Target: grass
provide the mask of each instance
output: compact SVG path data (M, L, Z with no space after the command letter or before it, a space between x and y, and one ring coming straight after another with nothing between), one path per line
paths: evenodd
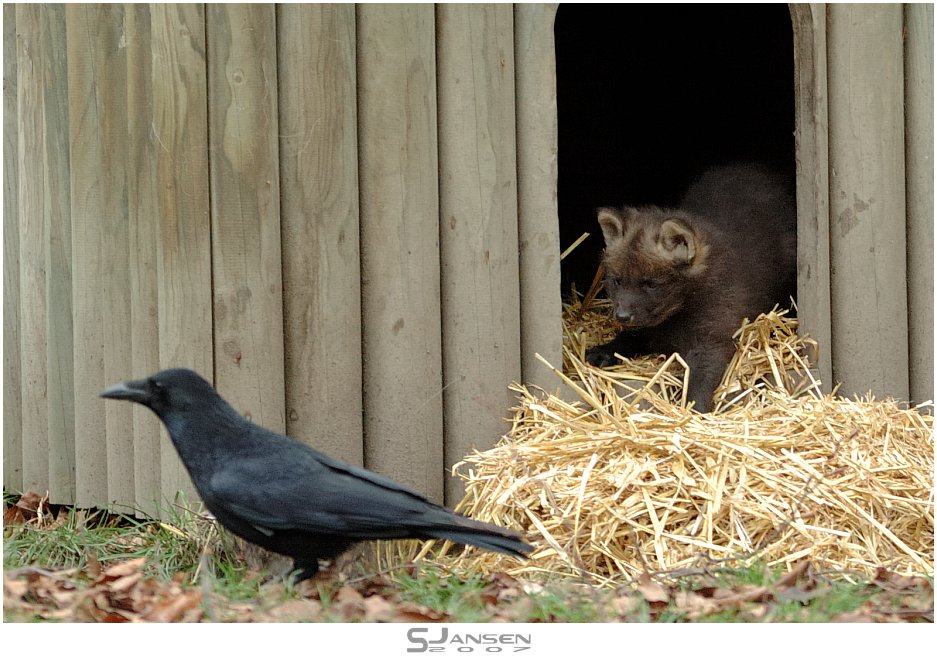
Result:
M435 569L425 569L417 576L405 574L394 577L394 581L399 587L401 598L405 601L425 606L434 610L456 617L463 622L485 622L490 614L486 612L482 594L487 584L480 576L470 576L464 579L443 576Z
M31 566L46 569L86 569L92 561L106 567L111 561L143 557L147 559L146 574L168 581L181 572L195 576L200 565L204 565L203 555L209 555L208 563L214 570L232 572L238 565L234 539L215 524L194 513L173 508L168 511L166 521L114 513L103 510L85 511L72 508L60 508L53 519L49 517L42 522L32 521L4 526L4 544L3 557L4 569L8 570Z
M247 621L289 603L316 605L315 621L374 621L388 618L372 614L367 599L379 595L392 613L404 608L418 622L422 613L455 622L485 622L497 619L518 622L826 622L870 609L890 617L932 620L933 578L892 589L864 578L810 576L791 585L783 583L786 571L758 563L745 567L713 569L661 583L666 601L644 595L639 588L597 589L582 583L559 580L536 583L518 581L506 576L449 572L429 562L383 574L367 571L361 560L342 570L340 577L323 578L303 587L269 581L271 574L250 568L241 543L199 515L182 511L169 514L168 520L142 519L102 511L86 512L61 507L55 515L47 513L41 526L37 521L4 524L4 571L19 576L31 570L51 571L69 579L72 589L93 584L94 573L120 560L146 558L141 573L181 590L204 590L205 620ZM42 614L25 604L9 606L4 599L6 621L37 621ZM753 590L755 595L736 603L732 599Z

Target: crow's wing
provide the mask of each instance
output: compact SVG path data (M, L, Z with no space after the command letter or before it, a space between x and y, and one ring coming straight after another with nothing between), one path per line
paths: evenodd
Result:
M294 442L286 450L229 460L211 476L206 503L219 505L261 531L292 530L333 534L356 538L386 538L403 537L413 532L446 524L451 514L403 485L367 470L336 461Z

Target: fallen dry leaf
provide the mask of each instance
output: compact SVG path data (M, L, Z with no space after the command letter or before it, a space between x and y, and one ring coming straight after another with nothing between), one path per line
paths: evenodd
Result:
M143 579L143 573L138 571L136 572L116 579L108 585L109 590L116 593L124 592L136 585Z
M179 621L186 612L200 604L202 596L200 590L193 589L176 595L165 600L159 603L151 610L142 616L143 620L152 622L163 623Z
M777 582L776 587L788 587L793 585L801 578L809 572L810 568L810 564L808 560L802 560L795 565L790 572L786 574Z
M445 622L451 619L447 614L422 606L407 602L405 602L398 605L395 614L394 621L401 622Z
M7 599L18 600L22 598L27 592L29 585L27 581L22 579L16 579L4 575L4 594L5 604Z
M394 616L394 604L382 597L376 595L367 598L363 601L365 621L374 622L389 622L393 620Z
M627 618L635 612L641 607L641 603L636 597L630 596L618 596L612 600L611 604L614 614L622 618Z
M664 586L654 580L647 574L643 572L638 579L637 589L648 604L667 603L670 599L670 594Z
M774 590L773 595L774 599L778 601L795 601L805 605L814 599L825 593L816 589L809 590L801 587L794 586L780 590Z
M342 586L335 595L335 601L339 603L348 603L363 601L363 595L351 586Z
M5 527L17 524L24 524L26 520L20 508L14 505L4 508L3 520L3 524Z
M879 588L891 591L898 592L910 588L932 589L930 581L922 577L906 576L880 568L879 567L873 580Z
M122 561L105 569L102 574L104 578L113 580L125 576L136 573L145 563L147 559L144 556L139 558Z
M35 517L42 511L42 507L47 504L47 496L42 496L35 492L29 491L24 493L14 505L22 511L27 520Z
M262 622L285 622L289 623L304 622L315 622L321 619L323 611L322 604L318 600L306 599L294 599L274 607L265 613L255 615L254 620Z
M676 609L687 613L688 619L693 620L705 615L713 612L718 608L718 604L712 599L696 593L692 591L679 590L674 593L673 601Z
M745 585L741 585L734 588L724 589L716 589L713 594L713 599L718 602L720 606L728 606L744 602L763 602L770 599L771 593L769 589L765 586Z
M102 572L102 567L96 555L90 548L85 548L85 557L86 563L84 569L85 575L92 579L96 579L100 577Z
M503 572L497 572L489 575L487 578L489 582L481 593L481 600L488 606L497 606L503 603L508 603L518 598L521 593L519 581L513 577Z

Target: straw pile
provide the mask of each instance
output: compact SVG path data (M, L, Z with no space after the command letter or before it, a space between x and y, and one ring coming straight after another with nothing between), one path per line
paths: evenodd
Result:
M466 482L467 494L457 508L470 516L516 529L530 536L537 548L527 563L473 549L454 554L447 544L433 559L462 571L505 571L515 576L580 577L599 585L616 585L646 571L682 571L729 559L731 566L750 558L781 564L808 557L820 568L873 573L880 566L903 572L933 573L934 523L933 496L933 417L891 401L851 400L821 393L808 365L816 344L796 333L797 321L776 310L744 325L736 336L740 347L718 391L716 412L702 416L685 408L683 385L686 369L680 358L639 358L602 371L584 363L585 348L610 338L614 331L604 300L566 306L564 373L558 372L575 401L519 385L513 387L519 398L508 433L494 449L468 456L455 470ZM415 556L427 557L436 546L429 542Z

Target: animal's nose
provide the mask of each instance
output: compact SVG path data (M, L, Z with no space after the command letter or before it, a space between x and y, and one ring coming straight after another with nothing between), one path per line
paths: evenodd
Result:
M627 323L633 320L633 314L629 311L620 309L616 311L616 317L620 322Z

